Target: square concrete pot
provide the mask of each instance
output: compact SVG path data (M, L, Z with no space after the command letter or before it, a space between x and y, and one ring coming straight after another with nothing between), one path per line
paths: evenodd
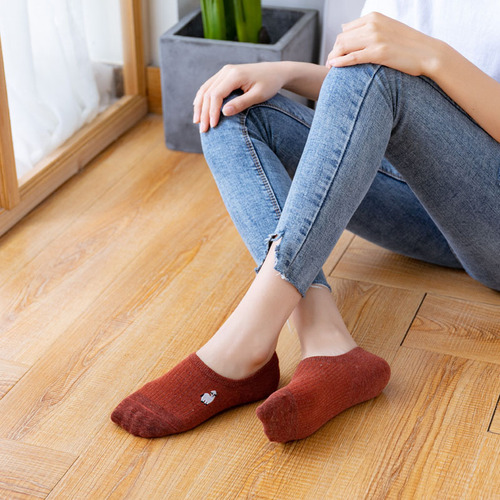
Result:
M203 39L203 30L200 10L191 13L160 37L160 58L163 116L166 145L169 149L198 153L202 151L197 125L192 123L192 103L199 87L225 64L231 64L286 60L316 62L319 43L317 32L318 14L316 10L306 9L262 8L263 24L269 32L271 44L259 44ZM286 91L281 91L300 102L307 103L305 99Z

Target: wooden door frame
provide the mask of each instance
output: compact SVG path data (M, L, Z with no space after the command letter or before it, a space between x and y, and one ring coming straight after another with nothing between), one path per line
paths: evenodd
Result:
M0 45L0 236L4 233L67 180L78 172L93 158L112 142L146 115L147 108L142 19L142 0L120 0L124 62L123 71L125 95L119 100L97 116L92 122L84 126L62 145L38 163L26 174L18 179L16 173L4 71Z

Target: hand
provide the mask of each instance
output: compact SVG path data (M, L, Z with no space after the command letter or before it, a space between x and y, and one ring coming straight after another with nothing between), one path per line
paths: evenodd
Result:
M284 77L278 69L277 63L265 62L251 64L227 65L203 84L197 92L194 102L193 123L200 123L200 132L206 132L209 128L218 125L223 99L236 89L241 89L244 93L228 102L221 111L226 117L236 114L253 105L264 101L274 96L285 85Z
M418 31L400 22L376 12L373 12L346 24L342 25L343 32L338 35L332 51L328 55L326 66L330 68L348 66L365 63L381 64L415 76L422 75L431 76L436 64L436 44L437 40Z

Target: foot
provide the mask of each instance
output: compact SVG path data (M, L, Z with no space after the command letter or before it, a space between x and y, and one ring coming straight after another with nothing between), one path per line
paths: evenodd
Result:
M314 356L303 359L299 364L289 385L275 392L261 405L257 408L257 416L263 422L264 430L270 441L283 442L305 438L312 434L332 418L343 411L357 404L378 396L387 384L390 377L390 368L385 360L358 347L338 356Z
M220 412L235 406L264 399L277 389L279 381L279 365L276 353L258 370L247 377L237 380L224 377L207 366L194 352L193 353L163 376L146 384L140 389L127 397L116 407L111 416L111 420L133 435L149 438L165 436L182 432L193 428Z

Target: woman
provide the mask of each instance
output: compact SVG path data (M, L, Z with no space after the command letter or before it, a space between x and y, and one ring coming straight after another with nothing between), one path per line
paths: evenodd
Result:
M368 2L364 11L382 7L389 16L371 12L343 26L325 66L291 62L263 63L224 67L200 88L194 102L194 122L200 123L204 152L227 208L248 249L258 264L256 278L233 313L206 344L164 375L123 400L113 413L112 420L134 435L147 437L162 436L190 429L228 407L267 398L256 410L269 440L281 442L305 438L343 410L379 395L390 378L387 362L357 346L343 322L321 268L345 228L395 252L448 267L461 268L484 285L500 291L500 29L500 5L492 1L460 2L394 2ZM290 315L299 335L303 356L289 385L278 390L279 368L275 350L279 333ZM281 87L318 101L315 112L277 94ZM439 37L458 40L471 61ZM429 35L400 22L424 27Z

